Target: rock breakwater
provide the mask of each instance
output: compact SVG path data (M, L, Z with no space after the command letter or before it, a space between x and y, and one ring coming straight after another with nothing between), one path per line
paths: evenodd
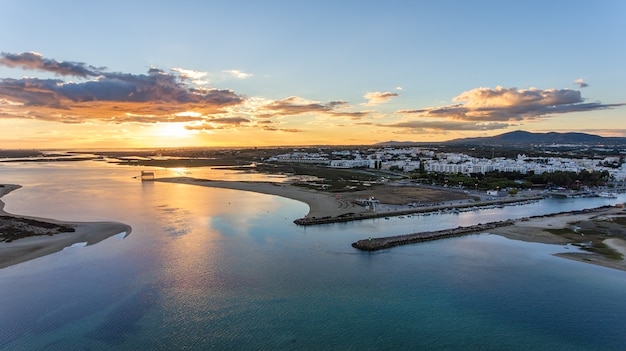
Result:
M415 233L403 235L379 238L372 238L360 240L352 244L352 247L366 251L374 251L393 247L403 245L454 237L485 231L499 227L512 225L516 222L512 220L492 222L489 223L443 230Z
M449 204L432 206L416 207L398 210L373 212L347 213L336 216L314 217L306 217L294 220L295 224L304 226L313 225L334 223L385 217L418 214L427 214L450 210L463 211L486 208L490 206L504 206L530 203L543 199L543 197L535 196L536 197L514 198L507 198L495 200L472 202L460 204Z

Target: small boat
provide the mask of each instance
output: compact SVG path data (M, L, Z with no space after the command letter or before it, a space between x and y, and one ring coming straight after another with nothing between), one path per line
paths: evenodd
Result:
M617 195L615 193L611 193L604 191L599 193L598 196L604 198L617 198Z

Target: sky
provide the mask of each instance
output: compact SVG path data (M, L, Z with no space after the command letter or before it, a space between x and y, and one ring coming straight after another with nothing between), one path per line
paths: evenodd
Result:
M517 130L536 132L582 132L606 136L626 136L626 0L569 1L369 1L365 0L267 1L80 1L0 0L0 148L83 148L288 146L295 145L363 145L392 140L426 142L495 135Z

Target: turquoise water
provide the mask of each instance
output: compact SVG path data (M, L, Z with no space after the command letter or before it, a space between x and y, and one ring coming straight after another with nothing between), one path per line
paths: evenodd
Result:
M368 350L401 349L454 350L621 350L625 346L626 273L551 256L565 250L562 246L519 242L486 233L396 248L371 254L354 250L349 243L368 236L389 235L465 225L491 220L601 205L609 200L551 200L529 205L450 215L355 222L303 228L291 222L307 213L307 205L291 200L253 193L161 183L141 183L131 178L138 170L86 161L74 164L0 165L0 183L18 183L25 186L5 197L6 211L69 220L115 220L131 224L134 231L124 239L118 235L93 246L69 248L61 252L0 270L0 350L134 350L325 349Z

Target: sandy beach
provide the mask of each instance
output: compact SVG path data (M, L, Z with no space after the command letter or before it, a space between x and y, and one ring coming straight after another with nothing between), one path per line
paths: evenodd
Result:
M370 193L328 193L296 186L287 183L244 181L227 181L199 179L188 177L173 177L169 178L158 178L154 181L194 185L247 191L279 196L303 202L309 206L309 213L303 218L295 219L296 223L305 225L337 222L424 212L483 205L529 201L533 198L505 198L493 201L474 202L467 199L446 201L446 195L452 194L451 198L459 197L454 193L438 190L440 202L420 207L411 207L406 204L402 205L380 202L375 211L366 207L355 204L355 198L367 198ZM389 193L398 187L387 189Z
M67 222L51 219L11 214L4 211L4 202L0 201L0 215L16 218L23 218L35 220L43 222L57 224L74 228L75 232L62 233L51 235L40 235L23 238L9 242L0 242L0 268L6 267L57 252L76 243L84 243L91 245L99 242L111 236L122 233L130 234L132 228L125 224L114 222ZM20 188L20 185L14 185L6 184L0 188L0 197L12 191Z
M308 204L309 210L307 217L317 217L336 216L348 213L360 213L368 211L364 207L353 204L339 197L335 197L329 194L294 186L286 183L257 182L226 181L197 179L186 177L175 177L173 178L159 178L155 181L186 184L210 187L232 189L274 195L296 200Z
M564 252L556 254L556 256L583 262L626 271L626 241L623 235L617 237L603 238L598 239L609 248L622 255L622 259L616 259L608 257L598 253L588 252L582 252L578 250L572 250L574 247L569 246L574 242L564 237L549 232L547 229L561 229L568 228L573 229L586 223L587 225L594 226L594 220L605 221L610 222L611 218L618 216L622 217L626 216L626 212L624 208L612 207L583 213L567 214L561 214L553 216L539 217L526 220L517 220L513 225L494 229L489 231L489 233L503 236L515 240L544 243L549 244L560 244L564 245ZM583 241L582 235L579 241Z

